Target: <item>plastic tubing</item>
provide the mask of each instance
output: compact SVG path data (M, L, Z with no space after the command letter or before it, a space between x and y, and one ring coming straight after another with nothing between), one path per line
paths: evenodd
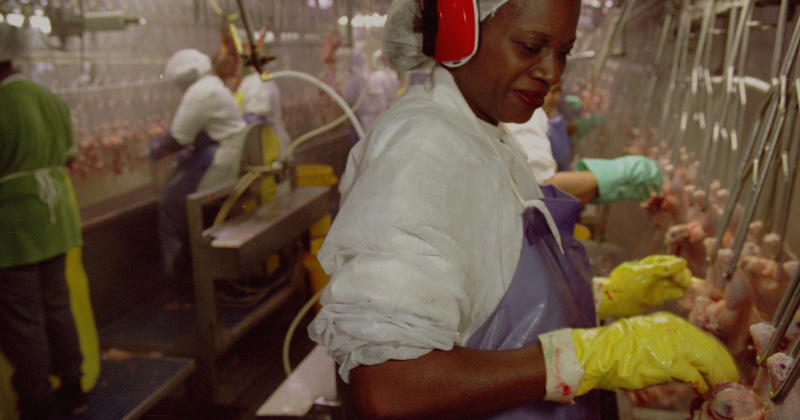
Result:
M317 86L334 99L334 100L346 114L354 128L359 138L362 139L365 135L363 128L352 110L348 105L345 100L323 81L315 77L302 72L290 70L283 70L270 73L273 79L286 78L293 78L303 80ZM288 157L290 152L303 142L299 141L295 141L287 149L283 157ZM303 140L304 141L312 137L308 137Z
M323 81L315 77L302 72L290 70L281 70L269 74L272 79L289 78L294 78L308 82L316 86L332 97L344 112L349 119L355 130L360 140L365 136L363 128L352 110L345 100ZM284 370L287 376L291 374L292 371L289 360L289 352L291 340L294 332L300 321L319 299L324 289L324 287L314 295L304 306L298 313L292 322L285 336L282 351L282 358ZM283 154L284 158L288 157L294 149L308 139L314 137L310 135L294 141ZM329 124L325 126L328 130L336 125ZM316 135L324 131L319 131Z

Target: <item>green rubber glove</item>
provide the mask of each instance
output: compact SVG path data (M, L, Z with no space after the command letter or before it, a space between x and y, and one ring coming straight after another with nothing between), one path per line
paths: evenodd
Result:
M576 166L577 171L589 170L598 180L598 196L591 202L600 204L609 203L625 199L631 199L643 201L650 197L650 192L654 190L660 192L664 179L663 175L657 163L651 159L640 155L629 155L614 159L581 159Z
M582 108L582 104L583 106L582 100L579 96L575 95L565 95L564 97L564 101L575 111L580 111Z
M626 262L619 265L613 270L607 278L597 277L593 278L594 294L598 318L602 319L610 317L624 317L642 314L648 309L663 304L664 301L679 298L683 295L687 287L699 280L692 277L685 259L670 255L652 255L637 261Z
M665 311L653 314L621 319L606 326L584 329L563 329L543 334L539 336L543 348L547 375L545 399L570 403L574 397L582 395L594 388L615 391L640 389L677 380L689 383L699 394L706 394L710 388L721 382L737 382L739 378L737 367L726 347L715 338L690 324L687 320Z

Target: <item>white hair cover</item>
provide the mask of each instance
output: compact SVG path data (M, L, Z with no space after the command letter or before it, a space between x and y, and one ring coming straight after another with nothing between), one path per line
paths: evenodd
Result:
M184 90L203 76L211 72L212 66L210 58L206 55L195 49L183 49L174 53L167 63L165 71L165 75L168 80L174 83Z

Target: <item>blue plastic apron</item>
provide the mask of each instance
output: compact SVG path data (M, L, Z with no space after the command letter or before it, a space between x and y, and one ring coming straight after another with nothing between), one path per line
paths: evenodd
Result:
M178 161L176 167L163 185L159 195L158 204L158 232L161 251L164 267L168 277L174 282L185 282L191 275L191 266L188 239L188 223L186 209L186 196L196 191L200 182L211 163L218 146L203 130L196 138L194 145L194 149L189 156Z
M516 348L537 342L539 334L567 327L576 328L590 328L596 326L594 305L591 287L592 276L584 248L572 234L580 212L580 204L578 200L551 186L541 186L545 197L541 199L549 211L560 233L563 253L541 211L534 207L527 207L523 214L524 234L522 250L511 285L493 314L471 337L465 345L471 348L497 350ZM509 420L514 419L580 420L600 418L599 395L594 391L575 399L574 405L547 401L536 401L488 418Z
M557 171L570 171L570 142L565 120L563 116L559 116L548 121L548 127L547 136L551 144L552 154L557 164Z

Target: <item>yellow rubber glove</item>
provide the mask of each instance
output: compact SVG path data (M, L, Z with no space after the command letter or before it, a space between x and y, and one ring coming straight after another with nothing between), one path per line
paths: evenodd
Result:
M737 367L727 349L714 337L698 329L682 318L666 312L621 319L606 326L588 329L562 329L539 336L544 352L547 375L547 400L570 402L574 396L582 395L595 388L615 391L640 389L677 380L689 383L699 394L705 394L716 384L724 381L737 382L739 378Z
M611 272L608 278L594 277L594 289L595 305L599 319L610 317L623 317L641 314L648 309L660 305L666 300L677 299L683 295L687 287L699 279L692 278L685 259L669 255L653 255L634 262L627 262L619 265Z

